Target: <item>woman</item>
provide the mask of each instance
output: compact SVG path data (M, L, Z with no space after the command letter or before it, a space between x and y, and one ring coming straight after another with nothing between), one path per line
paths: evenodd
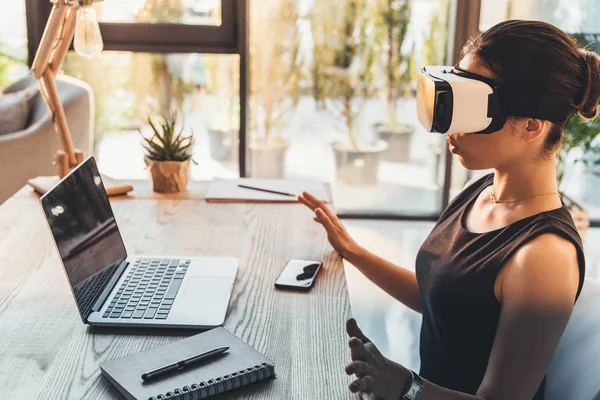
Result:
M315 212L315 220L322 224L334 249L376 284L400 301L423 315L420 345L422 388L419 399L462 399L527 400L543 398L545 374L583 284L585 270L582 244L569 213L558 194L555 170L556 153L563 136L563 127L542 119L509 117L501 130L490 134L451 133L447 138L450 150L466 168L473 170L494 169L492 173L467 186L446 209L417 254L416 273L396 266L361 248L348 234L334 213L307 192L298 199ZM552 25L533 21L506 21L493 27L465 46L459 68L496 81L504 87L515 87L529 92L568 100L574 111L586 118L596 117L600 93L600 61L595 53L579 49L570 37ZM345 371L357 377L349 389L367 398L402 399L416 377L404 367L383 357L352 319L347 322L352 362Z

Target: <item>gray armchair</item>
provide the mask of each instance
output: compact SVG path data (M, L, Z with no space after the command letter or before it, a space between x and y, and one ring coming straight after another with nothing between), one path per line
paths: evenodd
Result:
M570 320L558 346L547 374L545 400L600 400L600 282L586 278L581 294L574 307Z
M56 175L58 170L53 164L56 151L63 148L59 135L55 132L50 114L39 92L33 100L33 104L29 114L26 128L22 131L0 135L0 204L11 196L31 178L42 175ZM57 82L58 92L66 114L74 146L84 151L86 155L91 154L93 142L94 106L92 89L85 82L66 76L57 76ZM34 79L31 75L16 82L4 89L5 94L22 90L35 83Z

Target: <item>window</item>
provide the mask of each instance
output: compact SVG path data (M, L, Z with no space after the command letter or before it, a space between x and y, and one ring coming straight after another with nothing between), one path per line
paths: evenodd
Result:
M239 52L236 30L240 26L236 19L241 15L233 0L105 0L95 5L100 23L101 30L106 50L128 50L144 52L177 52L230 53Z
M208 180L214 177L231 178L239 176L237 152L239 121L239 56L190 53L164 54L105 51L90 61L69 52L63 67L67 74L86 81L92 86L95 94L95 151L101 172L115 178L128 179L149 179L149 173L145 166L139 132L150 133L147 116L160 116L170 109L176 109L186 130L192 130L195 138L193 159L199 164L190 163L190 178L197 180Z
M240 56L244 51L238 29L243 29L244 1L223 0L105 0L93 5L96 9L104 42L104 51L92 60L86 60L69 52L63 66L66 73L86 81L92 86L95 94L95 151L100 170L109 176L126 179L149 179L149 173L145 165L140 133L149 134L151 129L147 121L149 116L158 117L176 109L181 125L195 134L194 159L198 164L190 163L190 178L196 180L208 180L214 177L232 178L239 176L238 146L240 115L243 111L239 98L241 77L239 72Z
M24 76L28 72L27 61L28 56L27 41L27 31L25 11L25 2L22 0L0 0L0 7L3 11L0 15L0 89Z
M480 30L483 31L500 22L507 19L530 19L548 22L570 33L600 33L600 9L598 0L481 0Z
M221 0L176 0L158 1L132 0L105 0L94 4L99 16L101 22L120 23L167 23L193 25L213 25L217 26L221 25Z
M450 1L442 0L401 1L373 0L309 1L285 0L250 0L250 44L251 76L248 163L250 175L260 177L313 179L331 182L337 212L429 215L439 213L444 159L444 137L423 131L417 119L415 95L417 65L445 63ZM384 14L387 10L394 19L391 45Z

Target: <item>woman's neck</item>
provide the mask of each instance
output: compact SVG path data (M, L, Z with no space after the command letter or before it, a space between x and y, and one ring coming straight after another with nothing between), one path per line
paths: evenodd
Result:
M508 200L523 199L532 196L548 193L554 193L558 191L556 177L556 172L555 159L538 162L527 165L517 165L506 168L499 168L494 170L493 194L497 200Z

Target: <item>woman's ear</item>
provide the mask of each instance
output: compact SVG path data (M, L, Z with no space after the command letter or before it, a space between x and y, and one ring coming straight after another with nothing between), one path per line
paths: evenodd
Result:
M533 142L544 136L545 133L549 126L549 122L541 119L526 118L523 122L521 136L522 139L529 143Z

